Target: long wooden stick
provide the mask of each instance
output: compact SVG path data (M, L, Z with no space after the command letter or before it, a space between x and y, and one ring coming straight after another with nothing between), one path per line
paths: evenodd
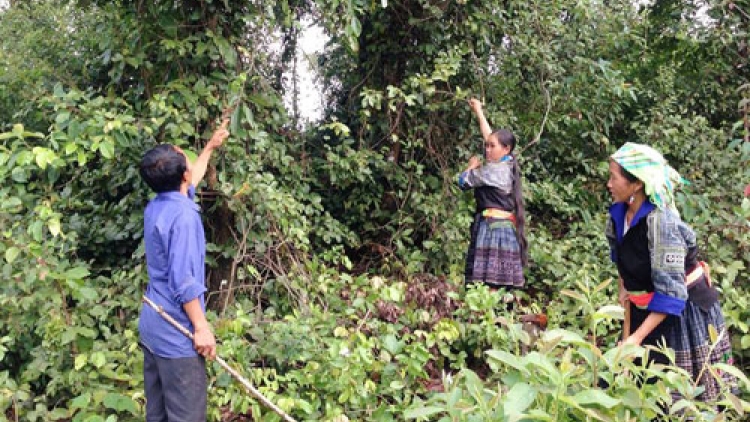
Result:
M245 378L240 374L235 369L228 365L224 359L217 355L215 360L239 382L244 386L249 393L263 404L278 414L284 420L288 422L297 422L258 391L254 388L250 381ZM153 308L159 315L186 336L192 340L194 335L175 320L158 305L143 295L143 301Z

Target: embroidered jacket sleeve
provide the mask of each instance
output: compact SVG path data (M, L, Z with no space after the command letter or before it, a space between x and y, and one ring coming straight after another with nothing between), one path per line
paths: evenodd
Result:
M466 190L483 186L489 186L498 188L505 194L511 194L513 186L513 180L512 165L508 162L496 162L494 163L488 163L479 168L465 171L459 175L458 184L460 189Z
M647 216L649 249L651 261L651 275L654 288L654 295L648 306L648 310L673 315L680 315L685 306L688 295L685 283L685 258L687 254L689 245L695 243L695 235L689 228L680 221L678 217L669 211L656 210Z

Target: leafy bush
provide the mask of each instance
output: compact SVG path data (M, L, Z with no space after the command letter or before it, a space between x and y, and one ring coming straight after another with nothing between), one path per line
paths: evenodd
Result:
M222 111L230 113L232 137L216 156L198 193L209 242L209 306L222 354L274 402L300 420L621 420L649 418L668 412L667 419L742 420L747 409L750 335L746 271L750 264L750 200L740 195L750 178L750 141L745 1L707 3L697 20L699 2L449 1L116 2L49 0L13 3L0 13L0 106L0 268L5 282L0 289L0 409L8 420L142 421L144 404L136 321L146 277L141 242L142 212L149 195L134 166L148 147L165 141L198 151ZM744 382L739 397L725 396L726 412L714 418L709 407L690 399L698 393L683 373L665 368L639 368L628 362L645 351L616 349L621 311L615 304L615 274L602 233L606 215L606 159L616 146L630 140L654 144L691 183L676 198L684 219L694 227L718 285L737 364L706 369L732 371ZM464 100L481 96L493 126L511 128L519 137L518 157L523 169L531 259L525 291L491 293L485 286L464 286L462 273L473 200L454 185L456 175L470 156L481 152L476 126ZM314 16L330 37L329 48L317 58L326 94L324 120L303 130L285 107L284 96L294 96L295 51L306 16ZM253 400L216 365L210 365L210 420L279 420ZM543 314L550 321L546 334L528 330L525 314ZM633 379L639 375L655 376L659 381L641 389ZM686 399L666 404L667 390L680 391Z

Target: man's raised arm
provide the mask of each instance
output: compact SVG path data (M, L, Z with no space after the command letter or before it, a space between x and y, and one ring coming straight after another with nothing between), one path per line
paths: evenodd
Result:
M227 128L229 122L229 118L224 118L220 126L215 130L210 139L199 156L198 157L192 167L192 185L197 187L205 175L210 158L214 150L221 146L225 140L229 135Z

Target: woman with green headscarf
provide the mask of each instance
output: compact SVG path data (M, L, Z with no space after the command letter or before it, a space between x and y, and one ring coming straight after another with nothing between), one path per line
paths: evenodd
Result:
M674 351L676 364L688 372L705 389L698 399L714 402L725 388L736 386L736 380L726 372L716 379L705 366L719 362L732 363L731 347L716 290L711 284L707 266L697 259L698 252L695 232L681 220L674 203L673 189L684 181L657 151L648 146L634 143L626 143L610 158L608 188L613 200L606 230L612 258L619 272L620 301L626 309L624 344L666 346ZM653 352L649 354L649 361L669 365L670 361L665 354ZM714 347L711 337L712 330L720 335L718 342Z

